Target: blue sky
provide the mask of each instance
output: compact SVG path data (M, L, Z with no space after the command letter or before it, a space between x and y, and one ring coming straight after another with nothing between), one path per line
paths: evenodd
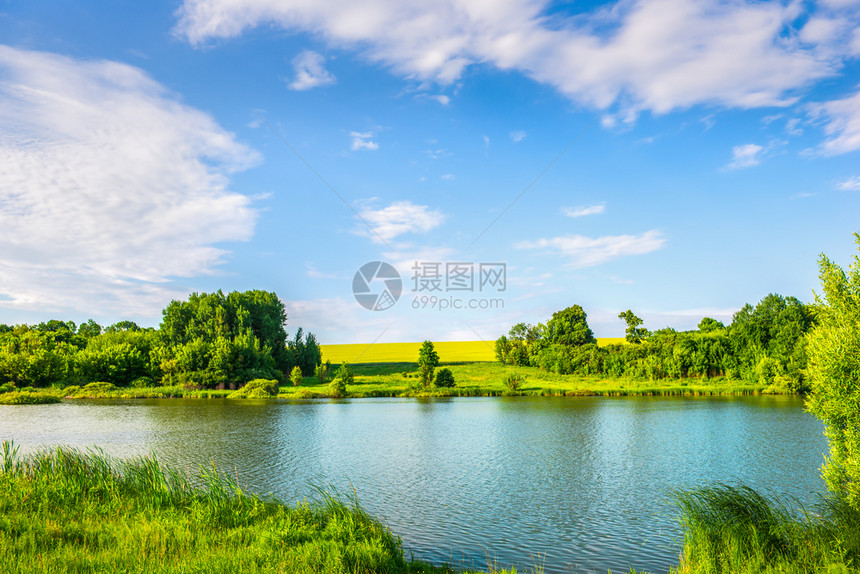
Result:
M736 309L773 291L811 301L820 253L847 264L855 249L851 234L860 228L860 1L724 2L713 0L640 0L605 2L446 0L441 2L218 0L178 2L0 2L0 322L17 323L59 318L109 323L128 318L155 326L166 303L195 291L263 289L276 291L287 307L290 330L304 326L325 343L495 339L515 323L545 321L555 310L580 303L598 337L624 334L618 312L631 308L651 327L693 328L705 314L728 322ZM506 264L506 289L493 292L414 291L414 263ZM365 262L391 262L403 278L403 292L393 308L367 311L353 297L353 275ZM480 306L492 297L494 309L430 309L430 295Z

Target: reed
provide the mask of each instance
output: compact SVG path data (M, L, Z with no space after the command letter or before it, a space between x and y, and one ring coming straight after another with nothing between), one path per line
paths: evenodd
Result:
M791 497L767 497L747 486L716 484L684 492L676 492L674 496L681 510L680 518L684 536L684 548L678 574L755 573L780 573L793 574L820 572L833 574L855 572L860 564L860 513L836 498L824 498L813 514Z

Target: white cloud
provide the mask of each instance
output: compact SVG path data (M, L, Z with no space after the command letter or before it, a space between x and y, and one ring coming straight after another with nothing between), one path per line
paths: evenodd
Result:
M837 183L836 187L841 190L848 191L860 191L860 176L853 176L855 177L850 177Z
M756 144L735 145L732 149L732 161L726 167L729 169L738 169L755 166L759 164L763 153L765 149L764 147Z
M445 173L447 174L444 174L439 178L445 181L452 181L457 178L456 177L455 175L450 173Z
M521 130L513 131L509 134L511 139L514 143L518 143L524 139L525 139L527 135L525 131Z
M660 249L665 245L665 239L659 231L652 230L639 235L626 235L606 236L593 238L579 235L570 235L534 241L520 242L514 246L519 249L534 249L551 251L569 259L569 268L580 268L593 266L608 262L625 256L646 254Z
M846 153L860 149L860 90L853 95L846 98L818 104L813 104L808 107L810 115L825 122L824 129L827 138L818 151L823 155L836 155Z
M321 54L309 50L305 50L295 57L292 61L295 73L295 78L289 85L290 89L299 91L306 90L316 87L333 84L337 82L335 76L324 68L325 59Z
M450 102L450 97L446 95L434 95L429 97L433 100L444 106L447 106Z
M591 215L600 214L605 211L605 204L601 203L596 205L575 207L576 208L568 207L562 208L564 215L568 217L575 218Z
M7 297L0 305L25 309L80 310L85 313L97 309L139 315L156 314L178 290L168 283L173 278L212 273L227 252L214 244L251 238L256 216L249 197L228 191L229 175L261 161L257 153L240 143L205 114L183 104L138 68L110 61L81 61L53 54L0 47L0 292Z
M710 0L627 0L572 17L546 16L547 0L509 0L501 3L472 0L441 0L437 2L379 2L375 0L330 0L322 3L297 0L184 0L175 32L197 46L214 39L234 37L256 26L272 24L292 32L305 32L319 35L331 45L360 51L366 59L390 67L395 73L424 82L433 81L445 85L460 79L466 67L478 63L515 71L552 86L574 101L602 110L618 104L629 121L641 109L661 113L702 103L743 108L788 105L795 100L795 91L818 79L837 74L842 59L852 53L850 41L819 45L828 23L812 23L801 40L792 28L807 8L799 2L758 2ZM837 18L851 18L847 11Z
M356 132L354 131L350 133L350 137L352 137L351 149L354 151L365 149L371 151L378 150L379 146L376 142L371 139L374 135L372 131L366 132Z
M380 209L366 208L361 210L358 215L374 229L372 233L363 225L355 230L356 234L368 236L376 243L387 241L406 233L425 233L441 225L445 218L444 214L438 210L431 210L427 205L416 205L409 201L398 201Z

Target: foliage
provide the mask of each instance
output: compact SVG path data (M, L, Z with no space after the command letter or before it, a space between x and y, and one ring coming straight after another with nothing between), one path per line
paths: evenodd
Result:
M434 383L437 387L444 388L450 388L455 386L455 380L452 371L448 368L441 368L436 374Z
M509 372L505 374L503 379L503 383L506 388L513 392L518 392L525 382L525 378L521 374L514 372Z
M42 392L28 392L12 391L0 394L0 405L24 405L43 404L58 403L62 400L55 395Z
M628 323L626 344L598 345L590 339L584 311L577 305L556 313L546 326L518 324L495 342L496 357L502 364L522 367L534 365L552 373L588 376L599 375L622 378L644 378L650 380L698 378L704 380L721 377L742 380L749 384L767 388L768 392L791 393L803 392L808 388L805 381L806 347L804 335L813 326L813 309L794 298L771 294L754 307L748 304L736 314L729 328L712 318L702 318L698 330L681 332L666 328L649 333L642 325L642 320L629 310L618 315Z
M630 310L628 310L623 312L619 313L618 318L624 320L627 326L625 332L625 340L630 343L637 344L642 342L648 335L648 330L641 326L644 321Z
M293 368L290 374L290 380L294 386L299 386L303 381L302 369L298 365Z
M331 372L331 361L327 360L324 364L317 365L315 371L315 375L321 385L322 384L326 383Z
M765 497L747 486L716 484L685 492L675 492L675 498L681 510L680 520L684 533L684 548L679 572L692 574L777 572L803 574L811 572L844 572L860 558L860 513L837 498L827 499L817 513L809 513L792 499Z
M558 344L568 346L584 345L590 343L596 343L593 333L587 323L587 314L580 305L573 305L563 310L554 312L551 318L546 325L545 339L551 344Z
M274 398L278 392L278 383L276 380L256 379L248 382L244 386L228 395L227 398L232 399L257 399Z
M429 386L433 379L435 369L440 363L439 355L435 350L433 343L426 339L419 350L418 364L421 383L425 388Z
M822 294L816 294L816 315L818 324L807 337L807 350L809 358L808 374L812 391L808 401L808 410L823 421L830 446L830 452L823 470L823 475L829 487L856 509L860 509L860 256L855 255L847 272L823 255L819 262ZM855 234L855 240L860 250L860 234Z
M353 385L355 376L353 371L348 363L342 363L335 375L329 386L329 389L332 396L336 398L341 398L347 395L347 385Z
M226 295L220 291L210 294L193 293L187 301L172 301L163 312L163 321L159 329L142 328L131 320L120 321L104 329L91 319L77 327L70 321L51 320L34 326L20 325L0 328L0 385L8 383L39 388L100 381L112 383L119 387L159 384L200 389L239 384L258 378L283 380L297 365L305 376L311 376L321 361L320 348L313 334L305 334L299 328L294 339L288 341L284 328L286 313L283 305L274 293L261 291L233 292Z

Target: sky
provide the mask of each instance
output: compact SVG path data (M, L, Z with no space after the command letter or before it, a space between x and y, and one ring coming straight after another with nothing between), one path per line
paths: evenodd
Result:
M324 344L495 339L517 322L539 323L567 306L581 304L597 337L624 336L618 313L631 308L651 328L693 329L704 315L729 323L734 311L773 292L812 302L821 253L846 266L857 251L852 235L860 228L860 1L622 0L617 2L490 0L192 0L165 2L0 1L0 324L34 323L54 318L110 324L125 319L156 327L167 304L196 292L260 289L277 293L287 308L289 332L302 326Z

